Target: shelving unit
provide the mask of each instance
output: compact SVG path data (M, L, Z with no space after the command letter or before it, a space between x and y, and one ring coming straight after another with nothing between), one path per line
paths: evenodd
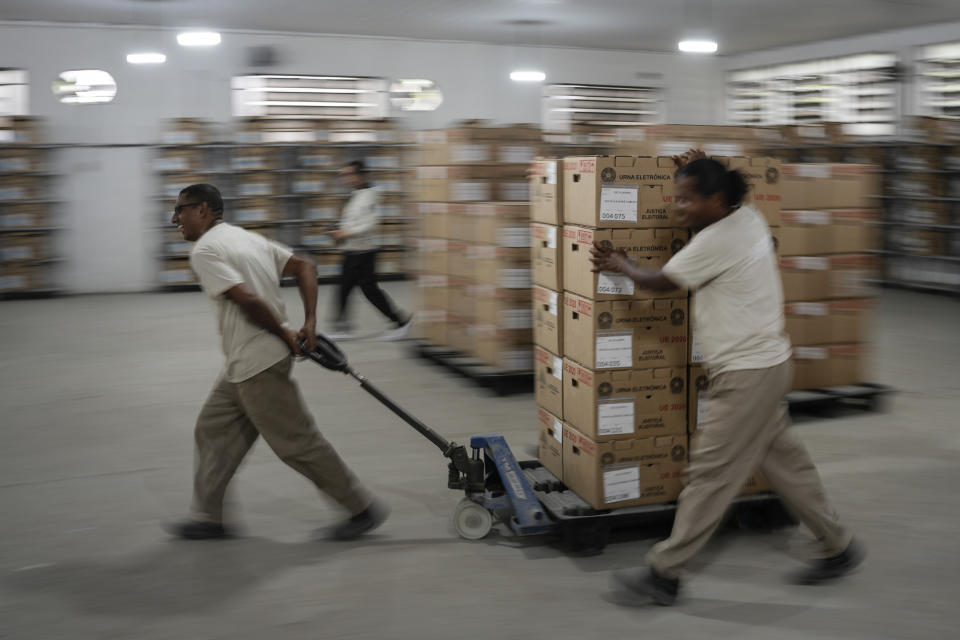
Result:
M882 220L877 223L882 232L882 248L875 253L883 258L883 275L874 283L878 285L960 295L960 143L901 138L897 139L883 138L816 144L778 145L768 147L769 152L782 154L788 161L809 161L827 156L833 161L876 161L881 163L883 192L875 196L883 213Z
M58 224L57 201L44 196L52 192L51 183L56 177L49 169L53 145L38 144L39 122L26 118L13 118L3 138L11 142L0 145L0 299L47 296L61 293L56 265L64 261L58 246L57 237L63 227Z
M226 204L225 218L231 222L259 232L316 259L319 283L334 283L339 273L342 253L324 234L335 225L350 193L338 180L340 168L352 159L365 159L374 181L381 189L381 234L392 240L383 246L378 265L379 277L383 280L403 279L408 275L407 254L410 218L405 207L407 169L403 155L412 145L396 141L394 129L372 129L368 140L331 140L339 130L318 127L300 141L276 142L269 139L284 126L276 121L268 121L275 127L259 132L244 122L236 136L242 141L226 143L164 144L158 146L159 165L155 167L166 187L154 199L163 205L163 225L169 230L169 213L181 188L201 178L216 184L223 194ZM160 277L160 288L175 290L197 286L187 263L189 246L169 234L158 254L163 266ZM166 158L195 158L188 166L178 166L162 160ZM365 122L351 121L350 135L358 136Z

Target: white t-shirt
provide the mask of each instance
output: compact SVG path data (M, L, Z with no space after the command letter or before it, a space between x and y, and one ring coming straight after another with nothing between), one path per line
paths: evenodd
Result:
M222 340L222 349L226 357L224 376L230 382L241 382L261 372L290 355L289 349L283 340L248 320L242 309L223 295L229 289L239 284L245 284L261 298L284 326L288 326L286 313L279 286L282 271L293 252L260 235L227 223L220 223L209 229L195 244L190 255L190 264L197 275L204 291L215 302L218 327Z
M791 344L784 330L783 299L782 286L771 234L763 216L754 207L744 206L725 218L703 229L665 265L662 271L673 282L694 291L694 343L703 355L704 362L712 375L726 371L767 368L783 363L791 357Z
M380 248L377 239L377 227L379 220L379 196L377 187L369 187L355 190L351 195L343 210L339 227L351 235L345 239L342 247L343 251L372 251Z

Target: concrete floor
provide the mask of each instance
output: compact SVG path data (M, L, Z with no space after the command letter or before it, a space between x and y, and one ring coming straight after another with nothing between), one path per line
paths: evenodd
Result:
M445 488L446 468L438 452L345 378L302 362L296 374L322 429L364 481L393 506L393 516L381 530L361 542L341 544L311 541L311 532L340 514L262 444L256 447L233 484L233 513L246 535L229 542L190 543L170 540L158 523L184 514L189 502L193 420L221 364L209 302L200 293L101 296L0 303L0 403L4 435L0 466L0 639L83 638L205 639L210 638L628 638L941 638L957 637L960 595L960 498L960 430L957 426L960 307L955 300L921 294L885 292L878 317L875 380L901 389L886 414L859 413L797 425L814 454L834 503L871 551L861 572L837 584L815 588L790 586L783 578L797 564L787 553L790 534L726 532L695 562L683 605L672 610L634 605L608 588L609 570L638 563L661 530L640 538L620 535L599 557L572 557L549 540L514 540L502 534L474 544L457 539L448 522L459 495ZM516 450L530 455L536 439L532 396L496 398L409 356L399 344L364 342L349 345L351 361L395 399L452 439L463 440L475 432L502 431ZM379 326L369 305L354 301L366 327ZM401 282L388 288L405 304L410 286ZM294 319L301 317L295 290L285 290Z

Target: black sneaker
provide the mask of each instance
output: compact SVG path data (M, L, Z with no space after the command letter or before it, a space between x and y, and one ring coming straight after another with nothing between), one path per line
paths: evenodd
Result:
M162 527L171 535L182 539L190 540L225 539L233 536L221 523L189 519L179 521L165 524Z
M389 515L389 508L383 503L375 499L366 510L344 521L338 525L327 531L327 538L343 541L353 540L364 534L372 531L382 525Z
M851 572L859 566L865 558L865 550L855 539L851 539L846 549L841 553L831 557L814 561L810 566L792 576L792 581L797 584L804 585L814 585L840 577Z
M613 572L613 580L622 588L636 595L642 596L650 599L655 603L662 606L670 606L676 603L679 591L679 580L668 578L656 572L653 568L642 570L622 570Z

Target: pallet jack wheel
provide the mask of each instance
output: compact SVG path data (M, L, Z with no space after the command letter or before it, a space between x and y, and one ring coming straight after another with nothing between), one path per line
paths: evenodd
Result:
M468 540L478 540L487 536L493 527L493 517L490 511L467 498L463 498L457 505L454 515L454 526L459 536Z

